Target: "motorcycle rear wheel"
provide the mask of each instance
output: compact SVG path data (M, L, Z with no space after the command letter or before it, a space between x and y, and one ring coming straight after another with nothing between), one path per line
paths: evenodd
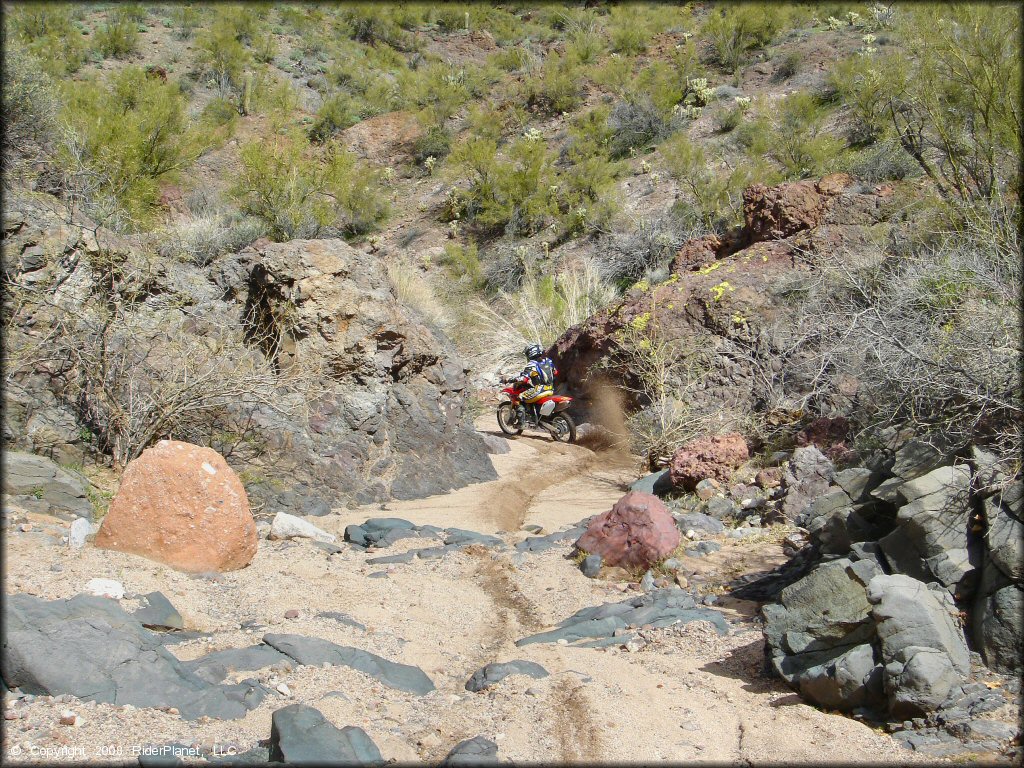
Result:
M576 443L576 427L573 421L569 415L564 413L554 414L550 421L555 430L552 434L553 441L573 443Z
M497 409L497 418L499 427L504 434L515 436L522 434L523 430L522 426L518 426L517 414L511 403L507 402L502 402Z

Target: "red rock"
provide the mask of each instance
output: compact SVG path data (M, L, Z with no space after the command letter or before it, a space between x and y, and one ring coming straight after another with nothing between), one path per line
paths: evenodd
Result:
M803 447L813 444L834 462L850 461L856 454L846 443L852 427L848 419L842 416L833 418L827 417L820 417L796 434L795 441L798 446Z
M833 199L852 183L852 178L845 174L832 174L817 181L807 180L770 187L760 184L750 186L743 192L744 231L749 242L786 238L802 230L810 229L821 224L832 203Z
M673 517L663 502L654 495L632 490L624 496L608 511L594 518L586 531L575 543L576 548L588 553L601 555L604 565L621 567L632 570L645 569L667 556L680 544L680 532Z
M755 477L755 484L762 489L768 489L777 487L780 485L782 477L782 469L779 467L770 467L758 471Z
M713 233L702 237L689 240L682 245L674 258L671 269L674 274L690 270L696 270L711 264L719 257L722 246L722 240Z
M299 612L294 609L290 609L285 611L284 617L287 619L297 619L299 616Z
M686 444L676 451L670 462L670 476L674 485L692 493L700 481L709 478L724 483L728 482L733 470L749 458L748 448L742 436L738 432L724 435L698 439Z
M257 550L257 533L244 487L220 454L211 449L176 441L162 440L127 465L120 485L94 541L97 547L133 553L191 573L241 569L250 563Z

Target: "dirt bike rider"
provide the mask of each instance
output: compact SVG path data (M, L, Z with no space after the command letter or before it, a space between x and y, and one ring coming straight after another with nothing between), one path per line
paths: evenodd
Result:
M535 343L524 348L524 355L528 358L528 363L516 381L529 387L520 393L520 404L518 408L519 423L526 425L527 421L527 410L525 404L529 404L530 421L535 428L539 423L539 414L537 402L545 397L553 394L554 377L558 373L552 361L544 355L542 348L539 344Z

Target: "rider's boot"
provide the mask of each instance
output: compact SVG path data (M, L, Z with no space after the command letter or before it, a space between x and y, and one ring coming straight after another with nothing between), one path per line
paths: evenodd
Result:
M527 414L525 406L522 404L520 404L517 409L517 414L519 425L523 427L527 426Z

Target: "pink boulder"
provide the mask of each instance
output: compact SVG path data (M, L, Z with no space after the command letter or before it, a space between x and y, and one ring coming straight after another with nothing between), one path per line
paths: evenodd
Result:
M225 571L243 568L251 562L257 550L256 528L244 487L234 472L217 451L183 442L162 440L127 465L120 486L96 536L96 547L133 553L187 572Z
M748 448L742 436L738 432L725 435L703 438L688 443L677 450L670 461L670 476L674 486L693 493L699 481L710 478L722 483L728 483L733 470L749 459Z
M680 532L672 515L659 498L651 494L638 491L632 491L623 496L609 511L595 517L589 525L587 530L575 543L576 548L588 553L601 555L603 564L633 570L644 570L667 556L680 544Z

